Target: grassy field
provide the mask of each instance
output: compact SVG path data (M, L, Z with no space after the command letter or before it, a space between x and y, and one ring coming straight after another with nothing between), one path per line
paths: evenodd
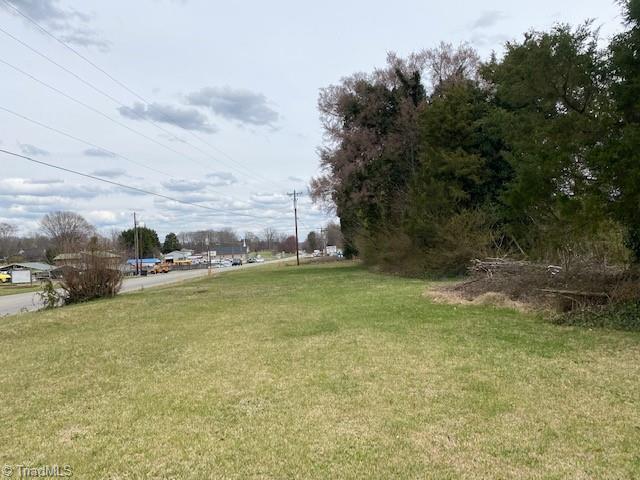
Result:
M248 255L251 257L254 256L258 256L258 255L266 259L270 259L275 258L275 257L272 251L266 250L264 251L260 251L252 252Z
M275 254L271 251L267 250L262 251L250 252L249 257L258 256L260 256L266 260L271 260L277 258L279 258L280 253ZM291 253L286 253L285 252L284 257L294 257L296 253L290 254Z
M0 285L0 296L10 295L14 294L34 292L42 289L40 283L37 283L33 285L24 285L26 286L18 285L4 284Z
M640 478L640 334L553 326L534 316L489 307L436 305L423 298L424 282L377 275L347 262L300 267L270 266L239 271L191 283L48 312L5 318L0 321L0 465L71 465L76 478L136 479L141 478L554 478Z

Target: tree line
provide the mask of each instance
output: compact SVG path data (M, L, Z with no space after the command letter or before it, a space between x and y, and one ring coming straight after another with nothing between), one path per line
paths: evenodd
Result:
M39 231L33 235L20 236L16 225L0 221L0 261L22 261L45 260L52 263L56 255L63 253L77 253L93 245L100 244L100 248L114 252L119 252L131 259L134 255L135 236L133 228L121 231L113 230L109 236L101 235L94 226L82 216L74 212L64 211L47 213L41 220ZM208 248L215 249L215 245L237 245L246 244L251 252L265 251L294 253L296 249L295 236L267 227L258 233L246 232L241 235L229 228L173 233L168 233L162 242L156 230L146 226L138 226L139 253L143 257L154 257L184 248L204 253ZM324 234L322 239L312 231L302 246L313 250L320 247L324 241L334 245L341 243L340 229L336 224L330 223L324 229Z
M336 210L344 237L346 254L359 255L367 262L411 274L455 274L463 271L471 258L489 254L515 254L534 259L556 260L572 256L610 262L640 263L640 55L640 0L622 1L626 29L603 46L591 21L575 27L562 24L544 32L528 31L521 40L507 43L501 59L495 55L483 62L471 47L445 44L401 58L389 53L386 66L371 73L357 73L321 91L319 108L327 140L320 150L322 174L310 182L313 198Z

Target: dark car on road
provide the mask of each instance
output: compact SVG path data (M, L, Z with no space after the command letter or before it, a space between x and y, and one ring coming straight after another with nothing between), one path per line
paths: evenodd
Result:
M235 259L232 259L232 266L241 266L243 264L242 259L237 258L233 258Z

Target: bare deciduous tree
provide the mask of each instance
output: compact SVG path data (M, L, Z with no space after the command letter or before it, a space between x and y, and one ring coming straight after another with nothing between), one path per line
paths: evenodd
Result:
M17 231L17 227L13 224L7 223L2 222L1 224L0 222L0 240L3 240L7 238L12 237L15 235Z
M10 250L15 240L15 236L17 232L17 227L13 224L2 222L0 225L0 257L5 257L11 254Z
M329 222L325 227L326 231L326 241L327 245L334 245L339 248L343 248L343 236L340 227L337 223L333 222Z
M60 252L68 252L76 250L82 247L95 232L95 227L90 224L86 219L77 213L66 211L59 211L45 215L41 221L41 229L53 242L56 249Z
M466 79L477 80L479 79L478 71L480 63L480 58L476 51L468 45L463 43L456 47L449 43L441 42L439 46L435 48L425 50L419 54L425 59L426 68L430 75L433 89L436 90L446 85L459 82Z
M277 235L277 231L270 227L266 227L263 232L264 240L266 241L268 250L272 250L274 247L276 243Z

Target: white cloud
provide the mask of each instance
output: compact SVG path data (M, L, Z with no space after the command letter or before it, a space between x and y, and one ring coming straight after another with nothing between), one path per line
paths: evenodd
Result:
M238 179L232 174L228 172L214 172L206 175L206 176L212 186L216 186L231 185L237 183Z
M209 133L214 133L218 130L214 125L210 124L209 119L197 109L181 108L166 104L154 103L147 105L140 102L135 102L132 107L119 107L118 110L121 115L132 120L149 120L173 125L186 130L194 130Z
M128 219L127 214L122 212L115 212L111 210L93 210L85 213L85 218L91 223L97 226L97 227L101 227L117 225Z
M267 98L262 94L243 89L236 89L228 87L205 87L186 96L187 104L208 108L214 113L230 120L235 120L241 123L262 126L274 126L279 119L279 114L269 106Z
M105 178L116 178L121 177L126 175L126 170L119 168L106 168L102 169L93 170L92 175Z
M475 30L476 29L482 29L489 28L500 22L502 20L508 18L504 12L496 10L489 10L484 12L472 23L471 28Z
M101 187L86 185L68 184L59 180L33 180L22 178L6 178L0 180L0 197L30 196L43 197L86 198L84 199L92 198L110 191Z
M12 6L35 21L43 24L61 39L70 44L87 47L92 46L104 51L108 50L109 43L98 35L96 31L90 27L91 16L87 14L74 9L65 9L60 7L57 0L7 0ZM19 15L14 9L6 9L15 15Z
M84 150L83 154L87 156L94 157L99 157L114 158L117 156L115 153L105 150L98 148L90 148L85 150Z
M31 156L47 156L51 153L46 150L30 144L19 144L20 149L24 155Z

